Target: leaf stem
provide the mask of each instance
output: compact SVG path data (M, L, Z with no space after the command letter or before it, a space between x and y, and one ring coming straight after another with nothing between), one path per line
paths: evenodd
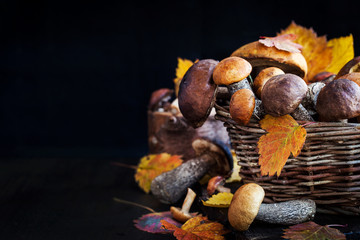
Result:
M111 162L111 164L117 166L124 167L132 169L137 170L137 166L133 165L125 164L126 163L115 162Z
M113 200L117 202L125 204L132 205L143 208L151 212L155 213L157 212L149 207L133 202L121 199L114 197Z

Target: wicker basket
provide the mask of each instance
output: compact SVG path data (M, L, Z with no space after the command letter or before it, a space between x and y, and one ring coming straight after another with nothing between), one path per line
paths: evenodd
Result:
M360 124L342 123L319 122L305 126L307 133L307 137L303 148L300 154L297 158L290 157L287 161L279 177L275 176L269 177L260 175L260 168L258 164L258 159L257 144L259 137L266 133L259 125L258 119L251 119L250 123L246 126L240 126L231 119L229 112L229 96L217 96L215 107L216 111L215 118L224 122L224 126L226 127L229 134L232 146L235 151L238 158L238 163L241 167L240 174L244 183L255 182L262 186L266 193L264 201L270 203L296 199L309 198L315 201L317 205L317 211L322 213L335 214L360 215L360 130L358 130Z

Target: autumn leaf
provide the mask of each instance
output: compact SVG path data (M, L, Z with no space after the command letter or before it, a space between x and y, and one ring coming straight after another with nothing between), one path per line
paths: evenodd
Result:
M163 227L168 230L173 231L173 235L179 240L199 240L203 239L210 240L222 240L226 239L221 235L228 233L230 230L225 229L223 225L217 222L210 221L205 217L200 215L190 219L186 222L180 228L170 223L165 220L161 220Z
M319 240L344 240L346 239L345 235L338 230L334 228L332 228L328 226L321 226L311 221L292 226L287 229L284 229L284 234L282 237L286 239L293 240L302 240L307 239L312 240L310 239Z
M273 176L276 172L279 177L281 171L290 155L291 152L295 158L300 153L306 138L306 132L305 128L298 124L290 115L286 115L278 117L274 117L270 115L266 115L265 118L260 121L260 127L268 132L266 134L261 136L258 142L258 147L260 156L259 161L261 175L266 175Z
M226 208L230 206L231 201L233 197L233 195L232 193L222 192L221 193L215 194L210 197L207 201L202 201L204 206L215 207L222 208Z
M182 159L177 155L171 155L167 153L163 153L159 154L154 154L148 155L142 158L141 159L137 167L135 178L136 181L142 190L143 189L146 193L149 193L152 180L159 175L164 172L169 171L177 167L182 164Z
M186 59L178 58L178 62L176 70L176 78L173 79L175 86L175 92L176 96L178 96L179 86L181 81L183 77L187 71L194 63L190 60Z
M327 67L326 71L336 74L337 74L342 67L349 61L354 58L353 36L350 34L349 36L332 39L328 41L327 46L332 48L332 60L328 67Z
M301 45L294 42L293 41L298 37L294 34L283 34L285 35L280 35L276 37L260 37L263 38L258 41L268 47L273 47L274 45L277 49L295 53L300 53L302 48L302 46Z
M177 227L181 227L182 224L174 220L170 211L167 211L163 212L158 212L146 214L142 216L138 219L134 220L135 226L137 228L140 230L152 233L169 233L172 231L163 228L162 225L160 221L164 220L173 225Z
M310 82L316 74L326 70L333 58L332 53L332 47L328 46L326 36L322 36L318 37L316 32L312 28L308 29L299 25L294 22L292 22L286 29L281 31L278 35L291 34L295 34L297 37L294 42L303 46L302 53L305 58L307 62L308 68L308 72L306 77L305 75L305 81Z
M226 179L225 183L239 182L241 181L240 172L240 168L241 168L239 164L238 165L238 160L236 154L236 153L232 148L231 151L233 162L233 168L232 168L230 177Z

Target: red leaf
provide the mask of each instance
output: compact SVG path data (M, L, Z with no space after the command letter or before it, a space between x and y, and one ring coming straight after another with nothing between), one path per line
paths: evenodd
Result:
M258 41L268 47L275 47L280 50L288 51L289 52L300 53L302 48L302 45L292 42L297 38L295 34L283 34L285 35L280 35L276 37L259 37L262 38Z

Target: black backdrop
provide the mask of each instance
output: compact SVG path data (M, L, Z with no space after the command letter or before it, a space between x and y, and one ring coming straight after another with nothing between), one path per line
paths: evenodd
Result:
M162 87L172 88L178 56L192 60L210 58L220 60L245 43L257 40L259 36L272 36L289 25L292 20L305 27L312 27L320 35L327 35L328 39L353 34L355 42L355 55L360 53L360 31L358 17L359 4L354 1L269 1L250 0L246 1L185 1L178 2L157 3L152 1L143 2L101 1L66 3L62 1L1 1L0 27L1 31L0 44L0 157L139 157L147 153L147 135L146 108L151 92Z

